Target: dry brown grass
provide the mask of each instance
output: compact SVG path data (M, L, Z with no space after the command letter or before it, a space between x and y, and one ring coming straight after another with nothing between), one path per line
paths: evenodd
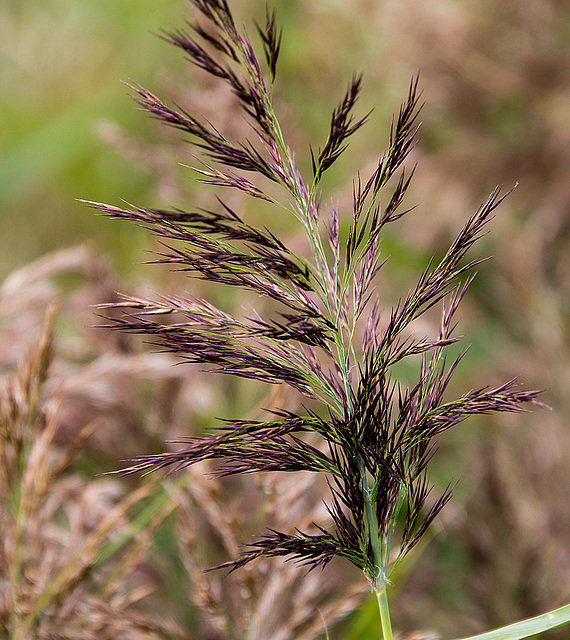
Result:
M50 255L10 276L0 290L0 305L3 343L0 406L0 499L2 524L0 620L4 634L12 640L59 638L205 638L314 639L354 610L366 595L360 580L333 568L324 586L320 573L307 575L292 563L267 562L227 577L223 572L203 573L211 565L237 556L240 546L266 523L286 529L326 519L315 478L267 477L260 481L223 482L211 477L206 468L162 480L157 474L137 483L115 476L96 477L95 473L119 467L119 458L153 451L175 433L189 435L185 422L204 411L217 393L196 385L196 373L174 366L171 357L150 353L140 344L125 342L89 326L90 306L114 290L111 272L89 247L79 247ZM155 544L161 530L167 532L175 546L161 551ZM174 601L167 602L173 587L182 591ZM57 296L58 306L49 302Z
M52 326L56 312L55 307L49 306L39 344L29 352L13 374L4 375L0 397L0 454L2 473L0 480L0 506L2 513L2 545L0 553L2 580L2 596L0 600L0 620L6 637L16 640L34 638L149 638L184 637L174 623L161 621L132 606L153 586L149 581L143 586L132 576L147 562L150 535L176 504L172 499L162 503L146 527L133 535L132 508L157 493L157 481L145 482L135 491L126 494L118 482L105 479L85 479L70 470L78 451L96 426L88 421L65 446L54 443L59 424L59 411L64 398L56 391L44 394L54 356ZM114 549L114 541L123 537L125 541L115 549L123 554L112 553L108 562L101 562L101 556Z

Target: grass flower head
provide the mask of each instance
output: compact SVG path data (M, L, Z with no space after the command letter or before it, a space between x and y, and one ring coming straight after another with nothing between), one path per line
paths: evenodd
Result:
M164 101L139 85L132 85L137 104L155 118L181 131L201 154L200 181L238 191L264 202L269 212L290 217L305 234L309 252L301 257L268 229L251 225L221 197L215 209L170 210L88 203L109 216L143 225L162 240L163 249L157 259L193 277L249 291L272 301L272 313L238 318L204 300L188 295L148 300L129 297L108 306L123 312L109 321L115 329L147 336L155 344L186 362L207 364L212 371L290 387L306 398L302 412L276 406L268 420L228 420L207 435L188 439L178 451L137 458L123 473L144 472L162 468L181 469L204 460L217 460L219 475L275 471L326 473L330 489L330 527L318 527L313 531L269 531L223 567L234 570L262 556L285 556L311 569L327 565L337 555L361 568L382 605L394 566L414 547L451 496L451 485L434 499L427 471L437 437L474 414L521 411L526 403L537 404L537 391L524 391L514 382L469 391L451 401L445 392L461 358L445 359L448 348L460 339L454 335L455 314L481 259L465 257L482 235L503 197L497 188L468 220L442 258L429 263L413 288L389 311L382 310L375 286L385 260L380 247L385 228L410 212L400 208L413 173L403 170L418 130L419 99L417 78L411 82L408 95L392 124L387 147L370 176L355 178L347 233L339 209L322 205L321 180L369 117L355 115L362 79L354 75L330 119L329 135L317 151L311 149L312 176L303 176L285 139L274 106L273 96L281 39L274 14L268 12L264 26L257 25L265 60L262 65L245 31L238 29L226 0L191 0L199 18L187 28L163 33L162 38L183 51L189 62L229 85L256 139L231 141L210 122ZM439 332L423 339L410 331L411 325L436 305L442 306ZM415 384L401 385L393 371L407 358L421 362ZM263 189L268 180L275 188Z

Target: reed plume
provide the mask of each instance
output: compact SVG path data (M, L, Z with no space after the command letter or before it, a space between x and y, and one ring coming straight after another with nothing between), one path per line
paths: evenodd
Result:
M156 259L199 279L248 291L271 301L271 312L252 312L243 319L193 295L165 296L152 300L126 296L102 308L122 312L109 318L108 327L144 336L162 350L176 354L183 362L206 365L211 372L248 378L272 385L287 385L305 398L302 412L276 405L267 420L228 419L203 436L188 438L179 450L135 459L122 473L148 472L165 468L180 470L204 460L215 460L220 476L270 471L326 473L331 496L326 504L332 524L309 531L269 531L236 558L219 566L234 570L262 556L291 558L310 570L327 565L336 555L345 558L362 570L378 598L385 638L392 637L385 593L394 567L416 544L451 497L451 484L434 499L427 471L438 436L472 415L522 411L525 405L539 404L537 391L525 391L513 380L501 385L470 390L454 400L445 394L464 352L450 360L445 354L460 338L454 335L455 314L482 259L466 257L473 245L485 234L493 212L505 197L497 187L461 229L443 257L431 260L409 292L389 311L380 304L376 279L386 260L380 249L385 228L410 212L401 207L413 173L402 168L414 146L419 126L418 78L413 79L406 99L391 124L388 145L370 176L353 180L352 211L345 224L337 207L322 205L322 177L345 151L349 140L366 122L369 115L355 116L362 78L354 75L331 117L328 136L319 150L309 149L313 175L303 176L285 139L275 108L273 94L282 34L269 11L264 25L256 25L265 58L265 72L245 30L238 29L226 0L190 0L199 17L186 28L162 33L162 39L180 49L191 63L229 86L255 137L232 142L210 122L164 101L141 86L131 84L136 103L153 117L180 131L202 156L196 170L202 183L239 191L266 204L268 215L287 215L305 235L308 252L302 257L268 228L251 225L220 196L217 208L180 210L86 203L112 218L130 221L147 228L161 240L162 248ZM416 321L439 304L442 308L439 329L432 337L418 337ZM404 360L417 363L417 381L407 386L394 373Z

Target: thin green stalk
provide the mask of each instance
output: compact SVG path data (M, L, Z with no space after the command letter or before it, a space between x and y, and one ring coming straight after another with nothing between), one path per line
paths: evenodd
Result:
M382 640L393 640L392 630L387 595L387 585L388 579L386 575L384 559L380 543L377 518L374 512L373 503L373 492L368 485L364 465L361 463L360 467L362 487L364 492L365 516L367 523L367 530L368 536L372 549L374 558L375 570L372 586L376 594L379 610L382 632ZM388 556L389 551L384 550Z
M373 506L370 497L368 488L364 485L365 497L365 514L367 525L368 536L372 547L375 564L375 574L373 577L373 587L375 591L385 587L385 579L383 562L383 558L379 543L377 520L373 511ZM362 483L366 482L365 475ZM381 577L382 582L378 583Z
M380 591L376 592L382 628L382 640L391 640L393 639L389 608L386 587Z

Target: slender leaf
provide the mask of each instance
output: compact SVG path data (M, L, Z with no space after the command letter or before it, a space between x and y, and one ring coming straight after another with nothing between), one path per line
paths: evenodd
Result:
M498 629L481 634L460 639L461 640L521 640L563 625L570 622L570 604L564 606L541 615L512 624Z

